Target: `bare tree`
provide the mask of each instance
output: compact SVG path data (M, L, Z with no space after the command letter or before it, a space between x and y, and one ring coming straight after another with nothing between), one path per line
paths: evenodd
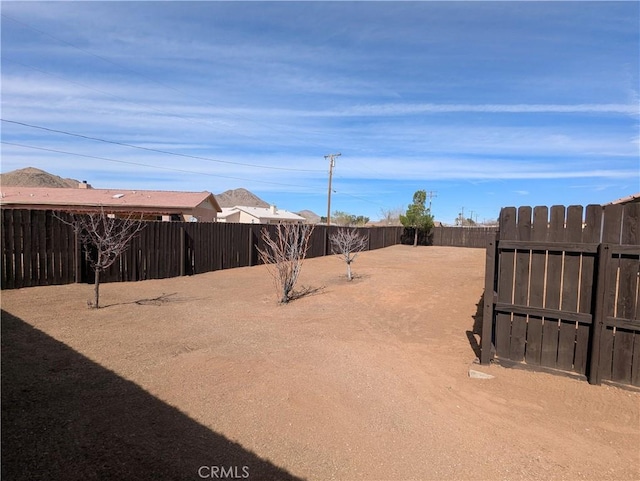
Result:
M382 208L380 209L381 215L381 221L383 221L384 225L393 226L401 226L400 217L404 211L403 207L397 207L389 209Z
M80 242L85 246L87 258L95 274L94 289L94 301L89 304L92 308L99 308L99 295L100 273L109 268L128 247L132 239L136 237L146 225L141 222L141 218L134 218L132 214L125 218L110 217L102 208L99 213L79 214L70 214L70 220L66 220L59 216L55 216L63 222L72 226Z
M261 237L265 244L265 249L258 249L259 256L274 279L280 302L287 303L294 298L294 289L300 273L302 265L308 250L310 237L313 231L314 225L279 224L275 233L275 238L271 238L269 232L266 228L262 229Z
M367 237L359 234L356 229L349 230L347 229L339 229L338 231L330 236L330 239L332 247L332 252L339 255L345 262L347 266L347 277L350 282L352 279L352 271L351 266L358 254L360 252L366 249L367 245Z

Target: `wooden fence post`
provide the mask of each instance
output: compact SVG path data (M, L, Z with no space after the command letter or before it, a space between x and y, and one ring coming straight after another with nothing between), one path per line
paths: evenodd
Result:
M592 319L592 332L590 346L589 350L591 355L588 381L590 384L601 385L600 362L600 352L602 332L604 326L606 287L606 275L609 262L610 252L610 246L607 244L599 244L597 256L598 258L595 283L596 283L596 294Z
M497 248L497 237L495 232L490 234L486 249L485 280L485 286L483 298L484 303L483 310L483 316L481 336L481 351L480 364L489 364L492 358L491 347L492 343L494 304L494 300L495 271Z

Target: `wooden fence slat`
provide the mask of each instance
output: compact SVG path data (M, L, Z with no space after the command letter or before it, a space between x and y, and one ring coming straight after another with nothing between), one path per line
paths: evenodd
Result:
M502 251L500 257L499 265L498 290L498 301L511 303L513 299L514 264L515 252L511 251ZM511 321L511 314L499 313L496 316L495 339L496 352L499 357L509 358L510 349ZM517 239L516 218L516 209L513 207L506 207L501 210L500 217L500 239Z
M146 230L141 233L144 239L144 279L153 279L151 268L151 265L153 261L153 235L150 230L144 229Z
M38 252L39 272L38 285L48 285L48 279L49 274L48 269L48 263L47 248L48 236L46 218L47 211L36 211L35 222L38 227Z
M561 311L578 312L578 293L580 269L580 254L573 252L565 252L562 282ZM578 322L562 319L560 323L558 345L557 368L564 370L572 370L574 363L574 356L576 348L576 338ZM580 242L582 237L582 206L568 206L566 214L565 240L569 242Z
M628 256L622 255L620 259L619 290L617 298L616 317L628 319L636 319L637 307L638 275L639 269L637 256L632 255ZM640 245L640 233L638 232L640 221L640 203L624 205L623 218L623 223L621 235L621 244L632 245Z
M67 284L73 281L69 281L69 253L70 251L68 229L66 225L59 220L57 218L56 220L59 226L60 232L60 250L59 257L60 279L60 284Z
M528 250L516 250L515 255L515 276L513 300L514 304L527 305L528 301L529 283L529 273L531 252ZM516 361L523 361L525 354L525 345L527 326L527 316L514 313L512 317L512 325L511 330L509 359ZM518 240L525 241L529 241L531 236L532 215L532 211L531 207L520 207L517 212L518 217L517 222L517 234Z
M545 294L545 307L552 309L559 309L560 305L561 287L561 281L563 262L563 252L549 251L547 261L546 291ZM545 318L543 322L543 342L541 356L541 365L548 367L556 368L557 364L557 359L559 328L559 319ZM550 221L548 235L548 240L552 242L562 242L564 238L565 206L552 206L550 210Z
M54 275L54 282L58 285L62 283L62 269L61 265L62 249L64 248L63 235L60 220L52 216L52 212L48 212L48 220L51 224L52 244L52 266L54 270L53 277Z
M15 259L16 252L14 236L14 210L2 210L4 227L3 232L4 245L3 254L4 267L3 270L5 277L2 285L7 288L12 288L19 287L16 282Z
M495 277L497 257L497 233L494 232L487 243L485 263L485 286L483 296L483 315L481 335L481 349L480 364L488 364L492 357L492 338L494 309L493 301L495 286Z
M32 231L34 222L31 213L33 211L22 211L22 221L20 229L23 231L23 240L24 242L22 252L24 275L25 279L29 279L30 281L29 285L34 285L33 280L33 271L34 259L37 263L37 254L34 258L32 247Z
M193 275L200 273L199 263L201 262L201 259L196 257L196 252L199 248L199 230L198 232L199 223L193 223L186 226L188 229L189 235L190 257L190 270Z
M221 268L222 257L222 253L218 251L219 239L220 233L202 224L197 227L203 235L199 236L199 248L203 254L199 273L218 270Z
M604 284L607 288L604 294L603 305L603 317L614 316L616 292L616 282L619 266L619 260L618 256L613 257L610 253L606 271L601 273ZM623 209L623 205L610 205L605 207L603 214L604 218L602 236L602 241L607 243L620 244L621 226ZM599 363L600 379L605 380L612 380L613 353L615 329L612 327L604 327L601 334Z
M604 281L604 273L608 271L608 265L610 261L610 255L609 244L600 244L598 252L598 260L597 271L599 274L596 284L596 290L594 299L593 328L590 343L590 362L588 374L588 382L591 384L600 385L602 376L600 368L602 340L604 333L605 303L607 286Z
M640 386L640 260L639 256L635 256L635 261L630 257L626 258L624 262L629 262L628 266L629 271L625 276L625 281L630 285L628 293L635 301L632 309L628 312L627 319L632 319L634 324L639 328L632 333L633 339L631 350L632 354L630 383L634 386ZM622 242L626 244L640 246L640 204L626 205L625 216L622 237ZM635 293L632 287L635 284ZM635 283L634 281L634 270L635 272Z
M16 280L16 287L26 287L31 286L30 279L25 278L23 268L22 256L23 250L23 243L22 245L23 235L22 231L23 227L22 219L24 212L22 211L17 211L14 213L13 232L13 243L15 255L14 258L14 273Z
M161 232L162 244L160 255L161 263L163 270L162 274L164 279L171 277L171 264L173 247L171 243L170 221L160 221L156 223Z
M0 232L0 286L4 286L6 289L7 277L6 267L7 261L7 248L5 236L7 228L7 224L5 222L5 210L0 208L0 218L2 221L2 228Z
M201 233L202 224L197 223L193 225L193 248L194 270L194 274L199 274L206 271L205 268L204 263L208 258L208 252L203 249L203 243L207 242L203 239L204 233Z
M177 277L182 275L181 263L182 258L181 241L181 229L179 223L170 223L172 232L171 243L173 247L172 256L172 277Z
M546 251L542 250L533 250L531 256L531 266L529 299L528 306L542 308L544 304L545 272L546 260ZM542 331L543 321L541 317L533 316L529 316L527 328L526 362L536 365L540 365L542 344ZM545 206L536 206L533 211L532 240L538 242L543 242L547 240L548 222L548 208Z
M156 279L160 278L160 267L159 262L160 258L159 253L160 236L158 231L155 227L155 224L149 224L148 235L150 250L149 275L149 279Z
M169 226L169 222L160 222L162 221L154 223L159 231L160 235L159 266L161 267L160 278L166 278L170 277L171 249L168 226Z
M579 299L578 311L582 313L591 313L593 308L593 300L595 295L594 286L596 259L595 255L582 254L581 259L581 263ZM574 360L574 370L581 374L586 374L588 365L590 344L589 338L591 329L595 329L595 324L588 326L584 324L578 323L576 338L576 348ZM598 205L588 205L585 210L585 214L584 219L585 223L582 233L582 243L593 243L600 242L601 224L602 226L602 207Z
M635 320L638 286L638 278L640 262L637 256L629 255L619 255L618 260L618 288L614 316L620 318L631 320ZM611 380L628 384L632 383L632 371L634 351L634 342L640 333L640 322L637 331L616 328L615 333L612 363L612 371ZM630 204L624 206L623 211L621 237L621 244L640 245L640 236L638 232L638 223L640 223L640 204ZM636 355L640 354L640 350Z

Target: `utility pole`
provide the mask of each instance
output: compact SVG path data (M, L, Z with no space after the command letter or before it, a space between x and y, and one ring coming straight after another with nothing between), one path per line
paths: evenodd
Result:
M459 214L459 218L460 226L463 227L464 225L464 207L465 206L461 207L461 211Z
M335 165L335 158L342 155L340 152L335 154L329 154L324 156L325 159L329 159L329 176L328 193L327 216L327 224L329 227L330 223L331 198L332 186L332 175L333 169Z
M429 214L431 214L432 200L432 198L437 197L437 192L435 191L427 191L426 193L429 199Z

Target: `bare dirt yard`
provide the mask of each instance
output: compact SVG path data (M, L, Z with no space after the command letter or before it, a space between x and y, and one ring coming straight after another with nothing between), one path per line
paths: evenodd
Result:
M102 285L101 310L86 309L92 285L70 285L2 291L2 478L16 480L54 479L183 480L216 479L405 480L640 479L640 394L610 386L592 386L584 381L548 374L491 366L472 366L496 378L475 380L467 375L476 355L467 333L473 330L478 303L483 292L484 249L397 246L361 254L354 264L355 280L346 282L344 265L335 257L306 260L299 284L318 290L287 305L278 305L274 285L263 265L181 278Z

